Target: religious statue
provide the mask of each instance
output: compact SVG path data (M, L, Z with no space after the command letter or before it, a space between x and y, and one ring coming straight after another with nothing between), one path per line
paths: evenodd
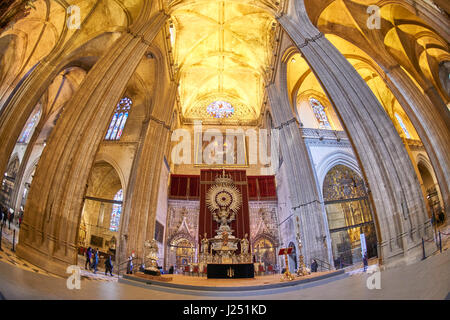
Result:
M207 237L207 232L206 234L205 232L204 237L201 241L201 245L202 245L201 249L201 253L206 254L208 254L209 241Z
M240 191L236 186L231 176L226 174L224 169L221 175L216 177L214 185L207 190L206 199L206 203L212 215L213 220L218 223L219 227L216 231L217 235L209 240L210 241L210 245L214 252L214 260L219 260L223 263L232 263L234 253L238 248L238 243L240 240L233 235L234 230L231 229L231 224L236 218L242 203L242 196Z
M242 197L240 191L234 184L232 179L223 172L223 175L216 178L216 184L209 189L206 196L206 203L213 216L214 221L220 224L218 234L219 236L224 230L231 234L232 232L229 225L235 218L238 211L242 203Z
M145 243L145 247L147 247L149 251L148 255L145 257L148 259L156 262L157 259L158 247L157 243L155 239L151 240L152 241L146 240Z
M227 246L228 244L228 234L225 230L222 234L222 240L223 240L222 244L223 246Z
M157 241L154 239L150 241L148 240L145 241L144 245L149 251L148 255L146 257L150 262L150 266L144 269L144 273L154 275L160 275L160 272L157 267L157 262L158 258L157 255L159 250L158 248Z
M116 239L113 235L110 241L110 249L115 250L116 248Z
M248 252L249 246L249 242L247 238L248 236L248 234L246 233L243 239L240 241L241 245L241 254L247 254Z

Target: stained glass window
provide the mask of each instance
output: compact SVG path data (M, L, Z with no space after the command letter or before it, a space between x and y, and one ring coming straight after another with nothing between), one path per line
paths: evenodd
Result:
M30 136L38 122L41 112L41 110L38 110L32 117L28 122L23 132L18 141L20 143L28 143L29 139Z
M132 103L132 100L127 97L123 97L118 104L105 137L105 140L120 140L122 133L123 135L123 130L127 120Z
M404 133L405 133L406 138L411 139L411 137L401 117L396 113L395 112L395 116Z
M212 103L207 107L207 113L211 116L215 118L227 118L231 117L234 113L234 108L230 103L223 101L216 101Z
M122 209L122 205L120 204L114 204L113 207L111 215L110 226L110 230L114 232L118 232L119 228L120 218ZM121 188L116 194L114 198L115 201L123 201L123 191Z
M332 130L332 128L328 120L328 118L326 114L325 109L321 103L316 99L314 98L310 98L310 104L313 110L315 116L319 124L319 129L323 129Z

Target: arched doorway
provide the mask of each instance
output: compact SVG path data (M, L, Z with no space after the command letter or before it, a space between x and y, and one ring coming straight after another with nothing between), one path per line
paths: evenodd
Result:
M349 168L343 165L336 165L329 171L325 177L323 185L323 195L328 221L331 239L334 262L336 268L344 267L362 261L363 251L367 253L369 258L377 256L377 240L374 222L364 182L356 172Z
M79 254L83 254L88 247L99 250L101 258L110 254L114 261L116 254L117 238L118 240L123 206L124 192L121 181L117 172L113 166L104 161L99 161L93 167L90 176L80 223L78 235L78 240Z
M168 266L174 266L175 270L180 270L180 271L184 270L184 267L190 264L195 262L195 247L192 241L184 237L175 236L169 243L169 249Z
M442 208L438 190L437 188L437 184L434 179L427 167L427 165L420 161L417 166L422 180L430 210L429 215L429 219L434 215L433 220L437 222L438 225L442 224L446 219L444 211Z
M269 239L266 237L261 237L255 241L253 245L253 254L254 252L256 262L261 263L263 263L266 267L270 265L275 267L276 263L276 252L274 243Z

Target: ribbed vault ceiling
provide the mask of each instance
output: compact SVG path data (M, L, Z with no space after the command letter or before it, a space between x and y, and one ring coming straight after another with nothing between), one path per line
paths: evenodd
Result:
M216 121L206 111L207 106L214 101L225 101L231 103L235 111L232 117L221 120L227 122L252 122L259 117L263 100L264 92L265 75L270 66L272 58L274 31L276 22L272 14L265 10L263 4L255 5L258 1L216 1L190 1L175 8L171 14L171 37L175 67L179 74L179 93L182 115L184 120L191 121L198 119L209 121Z

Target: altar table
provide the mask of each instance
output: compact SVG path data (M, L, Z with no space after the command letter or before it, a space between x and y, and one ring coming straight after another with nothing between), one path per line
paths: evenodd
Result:
M251 264L207 264L207 278L222 278L220 279L228 278L226 279L233 278L254 278L254 266L251 262Z

